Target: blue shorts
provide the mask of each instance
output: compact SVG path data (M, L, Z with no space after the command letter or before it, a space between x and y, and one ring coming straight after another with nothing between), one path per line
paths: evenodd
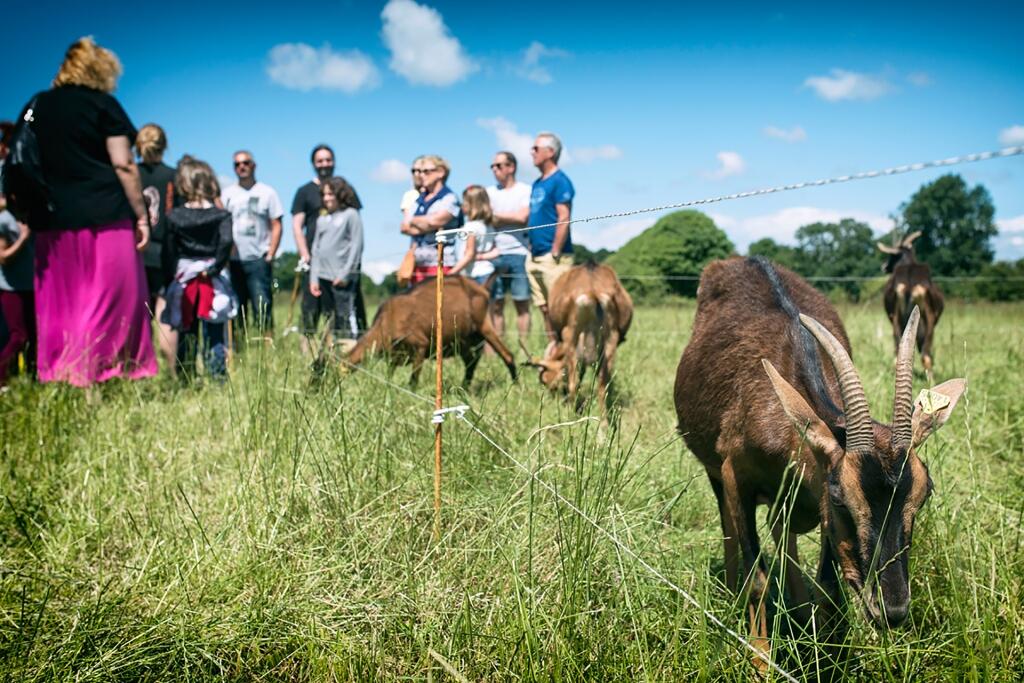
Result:
M528 301L531 297L530 288L526 270L526 255L518 254L502 254L492 261L495 268L500 274L493 284L491 292L493 300L502 300L508 292L514 301Z

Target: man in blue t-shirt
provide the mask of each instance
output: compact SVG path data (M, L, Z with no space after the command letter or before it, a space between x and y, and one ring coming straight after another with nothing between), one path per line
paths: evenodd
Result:
M570 180L558 167L562 146L560 139L553 133L543 132L538 134L531 150L532 161L542 175L534 182L531 195L528 226L548 226L527 232L531 248L531 256L527 270L533 300L544 315L546 332L551 341L557 341L550 324L547 301L551 287L558 278L572 267L572 259L564 256L573 252L570 228L571 211L574 189Z

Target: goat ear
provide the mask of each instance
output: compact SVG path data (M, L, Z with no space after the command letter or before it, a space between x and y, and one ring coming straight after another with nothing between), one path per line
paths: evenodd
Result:
M786 414L802 435L805 435L816 457L824 467L829 467L842 456L843 450L828 427L813 410L800 393L779 374L770 361L762 358L762 363L774 390Z
M966 390L967 386L965 379L954 379L943 383L929 390L925 389L919 394L915 403L912 419L912 442L914 447L919 446L945 423L951 415L958 401Z

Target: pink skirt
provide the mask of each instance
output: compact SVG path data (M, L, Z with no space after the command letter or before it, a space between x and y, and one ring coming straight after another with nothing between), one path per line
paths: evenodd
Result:
M150 316L147 310L148 292L142 258L135 248L134 225L130 219L104 226L35 233L35 301L38 335L38 377L41 382L61 381L77 386L86 386L120 376L135 379L157 375L158 367L151 339Z

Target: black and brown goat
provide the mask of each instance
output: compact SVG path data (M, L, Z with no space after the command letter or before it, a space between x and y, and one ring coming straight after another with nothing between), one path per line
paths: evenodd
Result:
M922 358L922 363L930 378L933 366L932 345L935 328L944 308L944 299L941 291L931 278L930 268L927 264L918 262L914 256L912 242L922 234L919 230L908 235L892 247L877 242L878 249L889 256L881 268L890 275L884 291L884 302L887 315L892 324L894 341L897 346L906 327L913 307L917 306L921 312L921 322L917 331L916 343Z
M347 356L347 362L354 365L361 363L367 355L377 352L386 354L393 363L401 362L412 363L411 384L415 386L424 361L435 351L436 280L430 278L407 291L394 295L382 303L375 316L372 325ZM498 335L490 319L488 289L463 276L445 277L442 304L442 350L446 357L459 355L465 364L464 386L469 384L481 357L484 343L490 344L506 365L513 380L518 377L514 357Z
M798 276L761 258L734 258L709 264L702 273L692 337L681 357L674 388L679 430L689 448L704 466L717 499L724 537L726 577L731 588L749 590L749 617L754 646L766 647L767 570L756 531L755 507L778 500L769 524L785 564L783 579L798 622L813 616L815 633L828 644L843 639L846 629L843 581L858 594L871 621L879 627L900 625L909 613L908 557L915 518L933 488L927 468L914 450L947 420L966 386L964 379L950 380L920 397L916 405L912 393L913 342L919 315L913 311L898 350L892 426L873 421L842 322L825 297ZM816 580L820 593L812 605L799 569L795 536L821 526L821 551ZM821 362L822 350L830 362Z
M620 282L613 268L607 265L590 262L575 266L560 277L552 286L549 297L549 316L557 341L549 346L543 358L534 357L524 348L530 358L528 364L540 368L540 379L551 391L566 390L571 403L575 404L579 385L587 366L596 365L598 397L603 411L607 409L607 397L617 347L624 341L632 320L633 301Z

